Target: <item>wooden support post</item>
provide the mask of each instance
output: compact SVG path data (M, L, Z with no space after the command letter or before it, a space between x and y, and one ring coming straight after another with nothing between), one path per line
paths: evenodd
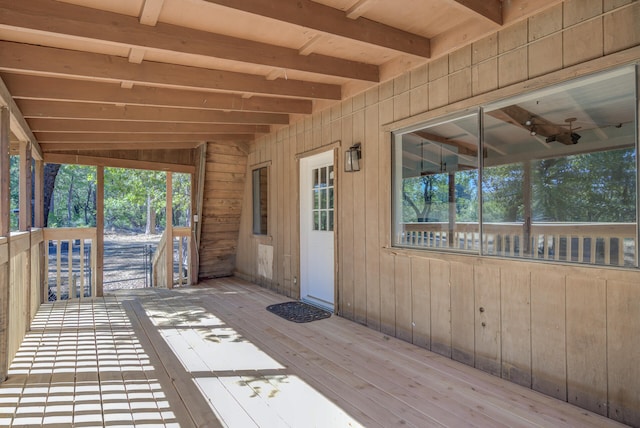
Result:
M32 173L31 144L28 142L20 141L19 146L19 157L20 161L19 166L19 231L29 231L31 227L31 185Z
M0 237L6 237L9 241L10 221L9 213L10 207L10 165L9 148L10 116L8 108L4 107L0 107ZM9 312L10 290L9 286L10 278L9 262L10 258L10 254L6 254L7 263L0 264L0 382L6 381L9 365L8 356ZM7 241L6 250L8 253L10 249L10 243Z
M10 117L8 108L4 107L0 107L0 236L8 236L10 229L10 164L9 147Z
M34 205L33 207L34 211L33 226L37 228L44 228L44 162L41 160L35 160L34 175ZM40 287L40 303L44 303L47 298L45 293L47 280L45 275L47 274L45 262L49 262L45 257L45 252L48 251L48 244L45 242L39 245L39 252L38 256L39 264L40 284L37 285Z
M22 231L30 232L32 221L32 207L31 203L32 189L31 185L32 181L32 170L31 143L27 141L20 141L19 146L19 230ZM31 280L31 242L29 237L29 246L25 253L25 262L21 269L23 269L22 282L22 286L26 288L26 302L25 325L29 326L31 319L31 289L32 285Z
M96 169L97 182L96 197L96 233L95 248L92 250L95 251L96 257L95 279L96 283L96 295L99 297L103 296L103 282L104 250L104 166L97 166Z
M197 261L195 255L197 250L196 243L196 228L200 221L200 218L198 214L198 224L194 220L197 210L197 205L196 201L197 197L197 174L193 172L190 176L191 185L190 186L191 195L190 202L190 208L191 218L187 220L191 230L189 239L188 240L188 255L189 253L188 262L188 276L187 274L188 285L193 285L197 283L197 277L196 273L197 267Z
M35 160L34 183L34 223L34 227L39 228L44 228L44 162L40 160Z
M194 261L194 271L193 278L196 283L199 279L200 257L199 258L203 216L203 206L205 181L207 144L206 143L200 146L198 161L196 162L197 168L197 176L196 187L192 187L192 192L196 193L196 203L194 206L194 210L198 217L198 221L195 226Z
M172 207L172 173L167 170L166 177L166 227L165 231L166 237L166 274L167 288L173 288L173 230Z

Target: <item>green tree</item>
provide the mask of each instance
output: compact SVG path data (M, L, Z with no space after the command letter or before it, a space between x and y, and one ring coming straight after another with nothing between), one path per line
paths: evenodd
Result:
M574 155L555 158L530 161L531 177L531 204L532 220L542 222L636 222L636 180L635 149L623 149ZM487 222L524 222L524 163L514 163L486 168L483 173L483 219Z
M403 210L403 222L432 222L447 221L449 216L449 174L445 173L406 178L402 182ZM477 171L457 171L454 176L455 186L456 220L464 222L478 221L477 210L478 206L477 193Z
M52 227L70 227L95 226L96 218L96 205L95 201L96 183L95 167L75 165L62 165L57 174L49 213L48 224Z

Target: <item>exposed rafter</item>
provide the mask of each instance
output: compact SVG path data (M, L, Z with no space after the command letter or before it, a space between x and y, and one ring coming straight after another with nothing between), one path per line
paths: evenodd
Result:
M20 109L16 104L4 82L0 78L0 105L5 106L8 108L10 116L10 124L11 130L21 141L30 142L32 147L32 157L38 160L42 160L42 151L36 139L24 118Z
M79 154L51 153L45 153L44 157L44 161L48 163L73 164L125 168L163 170L175 172L194 173L196 168L192 165L188 165L150 161L146 162L137 160L122 159L98 156L90 156ZM130 150L148 150L157 143L143 143L138 146L128 143Z
M164 4L164 0L145 0L141 10L139 18L139 22L144 25L155 26L157 23Z
M86 78L105 81L131 81L154 86L246 92L263 94L339 100L341 96L341 86L288 79L279 79L272 81L267 81L261 76L241 73L207 69L170 64L153 63L131 64L127 59L107 55L7 42L0 42L0 70L12 72L22 72L64 77Z
M571 120L567 120L565 124L556 124L517 105L511 105L486 113L497 119L530 132L532 136L540 136L546 138L545 144L556 141L566 145L576 144L580 138L580 135L572 132L571 125L575 117Z
M200 141L182 142L178 144L175 142L115 142L110 141L108 142L93 142L89 145L75 142L46 142L42 144L46 157L53 152L67 152L71 151L82 152L86 150L94 151L109 150L127 151L130 150L155 150L188 149L196 148L204 143L204 141Z
M359 0L350 7L350 8L345 11L345 15L350 19L356 19L361 17L371 5L372 0Z
M74 39L92 40L125 46L136 49L144 54L145 48L184 54L191 54L315 73L375 82L379 81L378 66L322 55L301 56L296 49L288 48L160 23L153 27L141 25L136 18L64 3L53 0L31 0L27 2L16 2L12 0L0 0L0 26L22 30L27 29ZM140 60L139 54L135 59Z
M37 131L36 136L43 144L51 142L68 143L74 143L78 144L94 142L195 142L199 142L213 140L253 140L255 136L252 134L173 134L157 133L52 133L48 132L38 133Z
M458 151L457 154L472 156L477 156L478 149L476 145L460 140L446 138L426 131L414 131L413 134L430 141L449 145L457 148Z
M502 9L502 0L453 0L457 3L471 10L481 16L501 26L503 22Z
M49 118L66 119L70 118L85 119L120 120L140 121L214 123L257 124L289 124L289 117L285 114L244 112L226 112L211 110L198 110L155 107L125 106L121 107L107 104L83 103L74 103L53 101L19 100L18 104L26 118Z
M267 97L257 96L246 98L239 95L225 93L203 92L155 87L150 87L137 85L128 90L115 83L105 82L96 82L17 74L5 73L1 76L15 99L36 99L78 101L155 106L167 106L191 108L283 113L309 114L312 110L312 101L303 99Z
M383 47L410 54L428 58L430 54L430 44L427 38L363 18L350 19L340 10L308 0L280 0L275 2L260 0L206 0L208 2L289 23L362 42Z
M125 121L97 120L84 119L80 120L66 119L41 119L31 118L28 122L33 132L88 133L158 133L181 134L211 134L220 133L229 134L233 133L244 134L268 133L270 129L269 125L228 124L197 123L177 122L147 122Z
M306 115L334 106L344 98L366 90L382 78L386 81L426 62L426 58L441 57L559 3L563 0L395 0L391 2L380 0L198 0L150 0L102 2L91 0L0 0L0 77L4 78L13 111L22 111L25 115L12 117L13 138L34 143L37 136L45 140L42 150L70 148L77 154L97 155L90 150L127 150L136 138L136 149L188 147L210 137L252 140L256 134L271 132ZM463 141L447 141L457 147L457 153L473 156L476 148L465 146Z

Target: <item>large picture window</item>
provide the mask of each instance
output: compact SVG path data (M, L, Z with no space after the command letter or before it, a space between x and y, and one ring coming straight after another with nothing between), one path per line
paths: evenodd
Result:
M484 106L475 114L429 123L394 133L394 245L415 248L433 248L474 252L485 255L528 258L603 265L637 267L637 175L637 117L636 72L634 66L583 78Z

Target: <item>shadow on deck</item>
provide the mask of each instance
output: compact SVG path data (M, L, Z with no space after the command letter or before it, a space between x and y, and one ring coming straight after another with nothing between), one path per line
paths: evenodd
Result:
M605 418L487 374L336 316L307 324L293 324L264 310L267 305L284 301L283 297L234 278L212 280L200 286L175 290L122 290L108 298L43 304L10 369L10 378L0 386L0 426L140 426L321 427L528 426L622 426Z

